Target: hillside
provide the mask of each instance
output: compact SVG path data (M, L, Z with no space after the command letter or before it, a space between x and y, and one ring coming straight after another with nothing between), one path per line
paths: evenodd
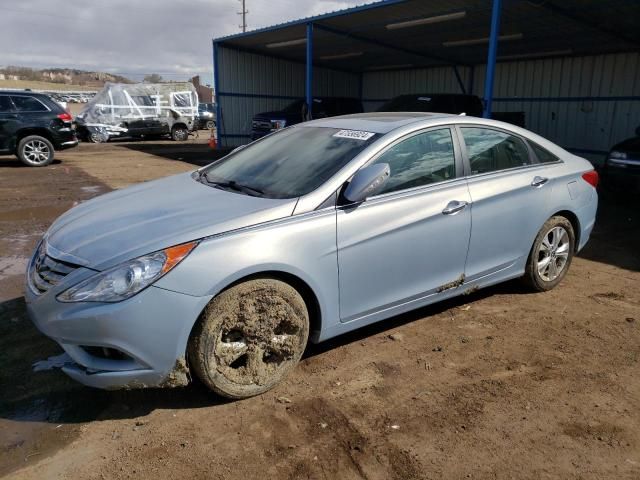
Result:
M25 80L0 80L0 89L22 89L45 90L76 91L85 91L83 90L92 91L98 90L102 87L100 86L65 84L41 81Z
M127 78L119 75L102 72L96 72L64 68L34 69L26 67L12 66L8 66L4 68L0 68L0 81L39 82L46 82L47 84L58 85L60 87L12 87L15 88L37 88L62 89L70 90L71 89L100 89L106 82L123 83L133 83ZM9 88L7 84L5 87Z

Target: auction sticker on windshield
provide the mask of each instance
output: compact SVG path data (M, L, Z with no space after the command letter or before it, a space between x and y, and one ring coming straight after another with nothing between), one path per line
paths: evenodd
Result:
M351 130L341 130L333 135L333 137L342 138L346 138L358 140L365 141L369 139L375 135L375 133L363 131Z

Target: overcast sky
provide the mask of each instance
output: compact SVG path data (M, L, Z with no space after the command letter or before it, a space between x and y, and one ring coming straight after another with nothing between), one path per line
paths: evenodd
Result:
M14 65L40 68L47 67L66 67L117 73L136 79L147 73L158 73L167 79L184 79L199 73L207 84L212 80L211 38L239 32L241 3L237 0L22 0L18 2L5 0L0 8L0 66ZM248 30L370 2L368 0L246 0Z

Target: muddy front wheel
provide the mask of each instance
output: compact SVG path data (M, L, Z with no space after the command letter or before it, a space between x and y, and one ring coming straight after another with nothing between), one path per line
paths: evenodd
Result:
M220 395L236 399L254 396L269 390L282 380L298 363L305 349L309 332L309 318L304 300L294 288L282 281L271 279L256 279L234 286L213 299L204 312L192 335L189 350L189 359L195 373L207 386Z

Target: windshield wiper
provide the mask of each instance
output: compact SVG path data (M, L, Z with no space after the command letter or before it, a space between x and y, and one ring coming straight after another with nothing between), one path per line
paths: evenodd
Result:
M205 179L207 183L223 189L230 189L232 190L251 194L255 196L263 196L265 192L260 189L240 184L233 180L227 181L216 181L209 179L206 172L201 173L201 178Z

